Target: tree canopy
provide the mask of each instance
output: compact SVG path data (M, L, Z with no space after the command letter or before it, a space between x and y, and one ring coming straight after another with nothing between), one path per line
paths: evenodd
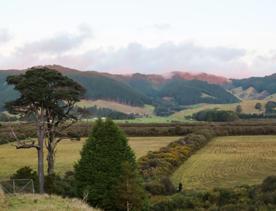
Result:
M35 147L38 151L38 172L40 183L40 192L44 192L43 188L44 184L44 171L43 173L44 165L44 157L43 152L45 137L48 137L46 144L46 147L48 151L48 173L53 171L53 159L54 157L56 144L58 143L55 138L57 134L57 129L59 124L69 119L76 119L71 113L75 103L80 100L81 97L85 91L83 87L69 78L54 70L44 67L34 67L21 74L7 77L7 83L14 86L14 89L19 92L19 96L16 100L6 103L6 107L9 112L13 114L19 114L22 116L33 116L34 122L35 120L38 139L38 144L33 143L19 142L17 148L30 148Z
M203 121L218 122L225 122L234 121L240 118L238 116L235 112L231 111L227 111L214 109L206 109L208 110L203 110L198 112L193 115L193 118L199 121Z

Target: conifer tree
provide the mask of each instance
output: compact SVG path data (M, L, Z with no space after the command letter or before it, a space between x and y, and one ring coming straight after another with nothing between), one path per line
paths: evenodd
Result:
M132 184L134 182L133 175L123 175L127 172L123 165L127 162L127 171L136 172L136 165L135 156L128 144L126 136L122 132L114 123L112 120L101 121L99 118L93 128L92 133L86 142L81 152L81 157L79 161L75 166L75 174L78 197L84 197L92 206L101 208L105 210L125 210L119 206L118 208L118 199L122 196L121 183L123 177L131 177ZM136 206L137 202L134 203L130 202L129 203ZM136 186L142 185L137 181ZM139 198L143 201L143 196ZM139 188L135 188L138 192Z
M128 211L133 210L138 211L142 210L146 208L146 198L144 190L142 184L141 186L141 181L136 170L134 170L130 164L127 161L123 163L122 168L122 175L120 176L118 186L116 187L117 193L116 207L120 209L120 210L124 210Z

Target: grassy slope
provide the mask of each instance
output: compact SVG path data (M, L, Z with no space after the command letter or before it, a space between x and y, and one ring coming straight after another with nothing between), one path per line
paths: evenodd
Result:
M193 121L187 118L188 117L193 115L193 114L206 109L213 109L228 110L235 111L237 105L241 105L242 107L243 113L259 113L263 112L256 109L255 108L256 103L261 103L263 108L264 108L267 101L270 100L276 100L272 95L271 97L264 100L243 100L243 101L239 103L227 104L198 104L191 106L188 108L181 111L175 113L167 117L159 117L152 114L149 117L139 118L132 120L127 120L127 122L132 123L165 123L174 121L178 121L182 122ZM120 120L116 122L126 122L126 120Z
M205 147L199 151L188 160L173 174L172 178L175 184L177 184L181 181L183 182L184 188L193 189L191 188L202 189L207 189L215 187L229 187L246 184L256 184L261 182L266 177L270 175L275 175L276 157L276 136L230 136L228 137L220 137L213 140Z
M1 210L6 211L4 210L11 211L29 211L33 210L38 211L57 211L55 210L62 211L98 211L100 210L96 209L90 207L84 203L77 199L68 199L57 196L41 195L25 194L23 195L13 195L7 196L5 200L5 204L0 205Z
M7 206L6 198L5 197L4 193L1 188L0 186L0 210L5 210Z
M33 149L26 149L16 150L15 147L9 144L0 145L0 161L1 165L0 170L0 179L8 178L12 174L19 168L26 166L30 166L36 169L36 151ZM80 141L73 141L65 140L61 142L57 149L56 167L57 173L63 173L68 170L72 169L73 165L79 158L79 153L81 149L85 139L84 138ZM137 158L138 158L144 155L149 151L153 151L157 150L161 147L166 146L170 142L178 139L178 137L131 137L129 143L132 148L136 154Z
M126 113L137 113L143 115L150 115L152 114L154 109L152 106L148 105L147 105L143 107L132 106L119 103L114 101L98 100L93 101L91 100L83 100L77 104L81 107L89 107L96 106L102 108L107 108L121 112Z
M242 106L243 113L258 113L262 112L256 109L255 108L256 103L261 103L264 109L264 107L267 101L265 100L245 100L240 103L228 104L199 104L192 106L189 108L176 113L171 116L171 118L173 118L179 120L183 119L186 116L192 116L193 114L198 112L202 110L209 109L215 109L235 111L235 110L238 104Z

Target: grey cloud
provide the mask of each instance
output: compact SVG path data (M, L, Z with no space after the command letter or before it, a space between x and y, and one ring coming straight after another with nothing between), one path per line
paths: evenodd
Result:
M272 52L268 55L261 55L257 56L252 60L251 65L252 68L251 69L254 75L258 76L266 74L266 75L276 73L276 52Z
M205 47L189 43L176 44L171 42L167 42L155 47L150 48L137 43L132 43L125 47L117 49L110 48L106 49L101 48L88 51L78 55L68 54L58 54L41 57L36 54L24 54L21 56L14 56L4 62L5 66L28 67L35 65L52 64L58 64L84 70L94 70L115 73L129 73L133 72L150 73L165 73L171 71L179 71L202 72L228 76L229 77L243 77L264 72L259 72L263 70L270 72L276 69L276 54L269 56L255 57L249 62L244 59L248 54L247 50L234 48L220 47ZM68 49L68 47L64 48L62 49Z
M85 53L82 57L94 62L89 65L90 68L109 71L131 70L134 72L155 73L175 70L208 72L212 71L218 73L223 74L223 70L229 71L235 69L243 69L246 65L240 60L246 53L246 51L242 49L222 48L223 47L215 48L210 48L198 46L191 43L176 44L168 42L154 48L148 48L136 43L129 44L126 48L122 48L118 50L112 51L95 50Z
M59 54L64 53L79 46L83 43L83 41L92 36L91 30L86 26L82 24L79 28L79 32L77 34L73 34L63 33L48 39L41 40L25 44L23 47L19 48L17 52L20 54Z

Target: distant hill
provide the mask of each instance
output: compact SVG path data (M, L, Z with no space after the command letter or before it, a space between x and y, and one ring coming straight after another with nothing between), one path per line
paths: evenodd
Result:
M240 101L236 97L224 89L220 84L226 83L227 79L217 76L205 74L193 75L191 74L188 78L188 72L180 76L180 72L173 72L170 77L161 75L153 74L146 75L138 73L130 75L124 75L104 73L93 71L81 71L57 65L48 65L47 67L58 71L82 84L86 89L85 100L104 100L116 102L132 106L143 106L147 104L154 105L155 107L161 105L168 108L173 107L178 109L182 106L190 105L198 103L231 103ZM12 87L7 85L5 81L7 76L20 73L25 70L20 71L16 70L4 70L0 72L0 103L1 101L0 107L3 107L4 103L13 99L17 96L17 94Z
M250 100L260 100L264 99L269 96L271 95L266 91L257 92L257 91L254 87L250 87L247 89L243 89L242 87L239 87L231 89L231 93L238 97L239 99Z
M18 96L18 93L14 90L12 86L9 86L6 82L6 77L10 75L18 74L20 72L11 70L9 71L1 71L0 74L0 111L3 110L3 105L4 107L5 102L7 102L14 99Z
M253 87L257 91L259 92L266 91L271 94L276 93L276 74L273 74L268 76L262 77L252 77L245 79L236 80L232 80L232 84L236 87L242 87L243 89L247 89L251 87Z
M240 101L230 93L220 86L214 84L210 84L204 81L194 80L190 80L172 79L165 84L161 89L159 95L161 98L172 99L180 105L189 105L201 103L210 103L214 104L229 103L235 103Z
M194 74L187 72L183 72L175 71L168 74L168 77L177 79L192 80L196 80L205 81L211 84L216 84L221 85L226 84L230 82L230 80L225 77L215 75L211 74L203 73Z
M56 65L49 65L48 68L54 69L69 77L83 85L86 89L85 99L102 99L114 101L124 104L138 106L142 106L145 104L150 104L150 101L148 97L137 91L126 84L100 73L93 71L80 71ZM0 102L6 102L15 98L16 97L16 93L11 86L8 86L5 81L7 76L20 73L20 71L8 71L0 71L0 80L1 86L0 95Z
M270 95L272 95L276 93L276 74L273 74L268 76L262 77L252 77L238 80L238 79L231 80L230 86L232 86L232 90L236 91L236 94L241 95L239 96L243 99L264 99L268 97Z

